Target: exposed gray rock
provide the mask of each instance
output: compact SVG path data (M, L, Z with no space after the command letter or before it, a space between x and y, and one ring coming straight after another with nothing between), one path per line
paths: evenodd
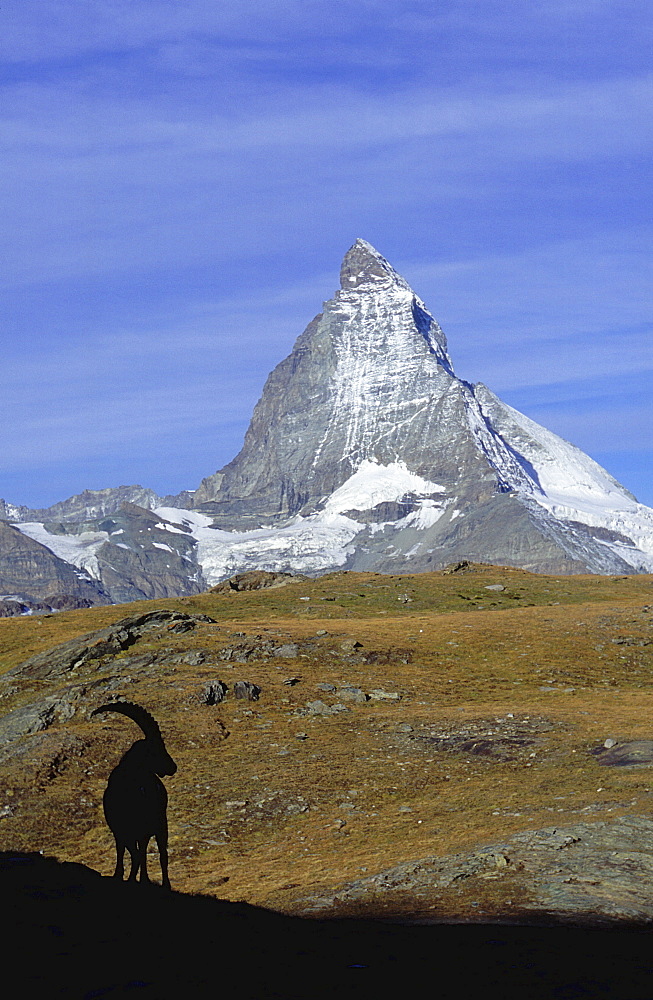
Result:
M295 643L289 643L276 647L274 650L274 656L282 658L296 658L299 654L299 646Z
M98 660L103 657L112 656L128 648L147 632L170 623L193 621L192 615L161 609L123 619L113 625L87 634L35 655L4 674L0 681L0 685L4 687L17 678L34 680L53 679L63 677L77 667L91 660Z
M70 601L83 600L90 605L110 603L111 599L100 583L94 580L84 571L80 570L59 558L47 548L4 521L0 520L0 593L18 595L28 603L43 600L49 604L55 598L65 598Z
M234 684L233 691L234 697L237 699L243 699L251 701L258 701L262 690L260 687L253 683L248 681L238 681Z
M467 560L462 560L460 561L449 564L442 569L443 574L449 575L451 574L464 572L467 573L472 572L470 573L476 572L475 566Z
M107 516L118 511L124 503L136 504L142 508L153 508L162 504L162 500L152 490L136 485L95 490L85 490L79 494L57 503L48 508L34 509L5 504L4 511L0 505L0 517L10 521L27 522L31 521L40 522L60 520L66 522L86 521Z
M27 772L32 782L37 771L46 772L49 777L53 777L65 769L66 763L71 757L77 757L83 754L87 748L87 742L64 727L58 730L38 731L25 740L16 739L0 749L0 767L11 766Z
M422 746L430 753L437 752L456 753L483 758L489 761L506 761L523 759L533 752L537 752L546 746L546 734L562 726L545 717L520 715L516 717L511 716L482 719L472 719L459 725L441 726L423 725L407 738L412 745Z
M315 644L305 641L293 643L281 643L272 639L256 636L254 637L246 637L244 641L236 644L225 646L218 654L219 659L227 661L240 662L247 662L251 660L275 658L284 659L296 659L301 653L306 654L314 652L316 648ZM244 637L244 633L239 633L238 637Z
M434 570L471 561L511 565L549 573L645 571L648 557L635 547L629 534L584 523L581 511L565 520L537 502L543 494L538 468L563 463L565 476L573 465L583 482L593 477L605 493L617 491L628 502L634 498L582 453L516 413L481 383L473 386L455 376L442 330L403 278L366 242L359 239L344 257L340 289L298 339L291 354L269 376L239 454L228 465L203 481L194 498L198 508L214 516L217 527L239 530L277 524L293 516L319 512L327 499L366 461L389 466L401 459L411 471L442 488L440 492L406 493L362 509L358 506L340 511L351 520L353 536L345 552L306 563L312 572L338 567L389 572ZM303 554L284 551L277 562L262 553L262 569L302 569ZM434 502L438 514L426 522L419 520ZM251 566L252 552L242 555L243 569Z
M192 630L196 627L196 623L191 620L181 620L169 626L169 632L172 634L183 634Z
M62 516L58 519L45 520L34 526L26 524L19 530L0 521L0 587L7 590L48 599L60 595L69 599L59 607L75 607L74 599L86 599L88 604L108 603L191 595L205 590L205 582L196 559L197 544L186 525L171 524L148 509L129 502L121 502L117 510L98 517L82 517ZM78 551L83 554L89 537L93 542L93 549L85 555L85 571L62 560L56 553L67 553L70 546L61 548L61 536L67 536L72 540L81 535ZM25 579L17 573L16 554L21 549L23 559L30 553L41 575L32 568ZM55 584L62 572L65 566L65 587Z
M211 589L211 593L219 593L244 592L283 586L290 582L306 579L301 575L295 575L283 572L269 572L261 570L252 570L234 575Z
M348 685L338 689L337 696L344 702L350 702L360 704L364 704L370 699L361 688Z
M10 599L0 599L0 617L14 617L26 614L29 610L29 604Z
M226 646L219 652L218 656L220 660L244 663L256 655L262 655L262 652L256 648L255 644L241 644L236 646Z
M595 755L597 763L606 766L649 766L653 764L653 740L640 740L628 741L618 744L611 740L606 740L603 746L592 751Z
M0 745L3 746L23 736L32 734L47 729L54 719L54 704L51 699L45 699L39 702L21 707L0 718Z
M52 610L61 611L81 609L92 606L92 602L87 598L65 594L63 595L55 595L48 598L48 603Z
M73 595L55 595L49 597L48 601L34 600L25 597L9 596L0 600L0 617L12 617L30 614L46 614L57 611L85 608L92 606L93 602L87 598Z
M200 665L206 661L207 655L205 650L192 650L180 656L180 661L188 665L193 666Z
M319 715L328 715L332 714L331 707L321 700L317 700L306 702L306 709L304 714ZM302 714L301 710L299 710L298 714Z
M362 648L362 643L356 640L345 640L340 644L340 648L343 652L348 653L354 653L358 650Z
M369 692L369 699L375 701L393 702L395 703L400 701L402 696L397 692L389 692L382 689L374 689Z
M163 500L140 486L86 492L45 510L30 510L0 501L0 525L11 531L6 519L43 522L49 534L33 529L41 545L39 572L19 572L9 550L16 536L0 534L0 592L41 600L61 593L99 603L194 594L217 581L220 592L231 593L292 582L291 572L315 575L334 569L386 572L466 571L470 562L511 565L538 572L627 574L653 571L649 544L633 540L651 538L651 513L589 457L504 404L482 383L473 385L455 376L443 331L410 286L372 246L358 239L343 259L340 288L299 338L290 355L272 371L254 411L241 452L221 470L203 480L196 493L164 498L180 511L173 525L151 511ZM48 558L42 553L51 535L105 531L107 538L86 561L86 575L64 563L75 586L64 589L55 542ZM213 516L214 526L234 533L227 540L218 535L202 571L190 518L185 521L181 511L192 508ZM382 465L394 484L388 496L357 489L341 494L344 504L335 503L334 493L357 474L364 478ZM584 508L577 486L580 482L606 501L605 515ZM263 526L278 530L279 546L242 537L242 531ZM326 508L341 515L337 526L319 518ZM615 502L620 530L613 529L609 506ZM556 505L546 496L555 489ZM397 598L408 606L414 597Z
M145 599L153 599L198 594L206 587L196 556L197 542L183 525L171 524L150 510L133 503L123 502L115 513L94 519L75 521L47 522L45 526L49 532L76 535L84 531L106 532L107 539L96 552L100 582L114 603Z
M300 715L319 716L330 716L349 711L346 705L339 703L330 706L321 700L316 700L307 702L305 708L301 708L297 710L296 714Z
M192 505L194 494L194 490L182 490L179 494L167 495L159 499L159 503L155 506L170 507L180 509L192 509Z
M344 512L345 516L364 524L385 524L398 521L419 509L421 505L420 500L414 497L407 496L400 501L384 501L367 510L352 509Z
M228 690L228 686L220 680L209 682L205 685L200 699L203 704L214 705L221 703L225 698Z
M21 505L15 505L0 498L0 520L13 522L23 520L23 514L29 514L30 509Z
M503 919L523 919L525 914L546 915L555 920L609 925L620 921L653 922L653 820L643 816L625 816L611 822L584 823L522 832L503 842L488 845L472 852L411 861L339 887L336 892L304 897L294 901L293 910L311 916L372 912L388 907L406 914L406 899L411 899L413 911L403 919L437 923L448 891L465 879L484 887L486 895L493 879L509 878L516 894L521 889L519 911L502 911Z
M122 673L119 677L99 678L89 683L68 685L35 702L24 705L0 717L0 746L7 746L22 737L29 736L46 730L55 723L64 723L71 719L79 709L83 711L91 696L95 698L104 697L119 687L122 691L131 681L131 677Z

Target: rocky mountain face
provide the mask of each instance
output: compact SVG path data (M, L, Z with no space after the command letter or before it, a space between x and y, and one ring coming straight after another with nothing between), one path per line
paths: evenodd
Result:
M98 580L85 571L72 565L7 522L0 520L0 593L11 599L0 601L0 616L9 616L31 610L30 604L40 605L35 610L43 611L68 607L80 607L110 603L111 599Z
M125 501L116 513L102 517L75 521L24 522L20 527L22 534L75 566L79 574L96 580L111 603L195 594L206 588L195 554L197 544L187 527L169 523L154 512Z
M241 451L228 465L203 481L195 495L195 509L210 515L213 529L195 528L209 580L248 568L313 572L337 566L390 572L435 570L459 558L502 563L542 572L630 573L653 570L653 514L584 453L506 405L482 384L473 385L455 376L443 332L407 283L373 247L359 239L343 259L340 289L298 339L291 354L271 373L255 411Z
M193 491L183 491L179 494L160 497L154 491L139 485L131 485L95 490L85 490L81 493L46 508L29 508L25 506L11 504L0 498L0 519L14 523L29 522L76 522L98 518L118 512L126 502L146 509L153 509L164 504L173 505L182 509L189 505L194 496Z
M122 486L115 488L110 488L99 490L87 490L64 501L56 503L49 508L37 509L9 504L0 499L0 518L15 522L63 521L72 522L100 517L116 512L124 502L136 504L146 509L155 507L161 503L161 499L152 490L137 486Z
M550 573L632 573L653 571L653 514L584 453L503 403L484 384L473 385L455 376L443 331L410 286L372 246L358 239L343 259L339 290L298 339L291 353L270 374L239 453L227 466L203 480L196 492L161 498L140 486L87 492L46 510L31 510L0 502L0 515L58 558L84 572L113 601L191 593L247 570L317 574L336 568L396 572L436 570L463 558ZM29 592L39 597L41 583Z
M458 442L439 440L433 432L444 419L456 435L460 429L462 412L459 394L451 391L453 376L443 333L404 280L378 255L359 240L344 259L341 272L341 289L299 338L290 356L280 363L269 377L238 456L214 476L203 481L195 496L221 524L270 522L295 514L312 512L360 467L362 462L371 459L386 466L410 455L410 469L424 475L436 465L441 479L453 481L459 477L457 457L452 449Z

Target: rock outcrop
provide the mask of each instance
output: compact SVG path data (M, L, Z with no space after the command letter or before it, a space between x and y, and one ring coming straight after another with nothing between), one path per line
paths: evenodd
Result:
M410 900L410 921L437 922L446 911L446 893L462 881L476 885L484 897L483 912L477 918L528 921L527 917L606 927L621 922L653 923L653 896L649 888L653 879L653 819L633 815L606 822L583 823L520 832L504 842L487 845L473 852L415 860L339 887L336 893L304 897L294 902L293 911L309 917L378 915L386 911L400 914ZM507 895L501 891L502 879L509 887Z

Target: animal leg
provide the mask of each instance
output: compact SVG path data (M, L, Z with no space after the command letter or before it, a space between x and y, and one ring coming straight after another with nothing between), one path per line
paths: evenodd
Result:
M128 881L135 881L137 876L140 865L138 846L136 841L126 846L131 858L131 866Z
M137 842L139 857L140 855L140 882L149 882L150 880L147 871L147 849L150 837L148 837Z
M116 864L113 877L122 881L124 874L124 860L125 844L116 839Z
M162 875L162 886L169 889L171 888L168 872L168 851L167 847L168 837L166 829L156 834L155 836L159 852Z

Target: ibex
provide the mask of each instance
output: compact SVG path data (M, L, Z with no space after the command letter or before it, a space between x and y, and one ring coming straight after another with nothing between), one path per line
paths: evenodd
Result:
M144 709L133 703L120 701L100 706L91 713L114 712L127 716L139 725L146 737L133 744L110 774L103 799L105 818L115 838L117 860L114 877L123 880L124 853L127 849L131 857L130 881L134 881L140 871L140 882L149 882L146 864L147 849L150 838L155 837L159 851L163 886L169 888L168 864L167 791L159 776L175 775L178 766L167 752L157 721Z

